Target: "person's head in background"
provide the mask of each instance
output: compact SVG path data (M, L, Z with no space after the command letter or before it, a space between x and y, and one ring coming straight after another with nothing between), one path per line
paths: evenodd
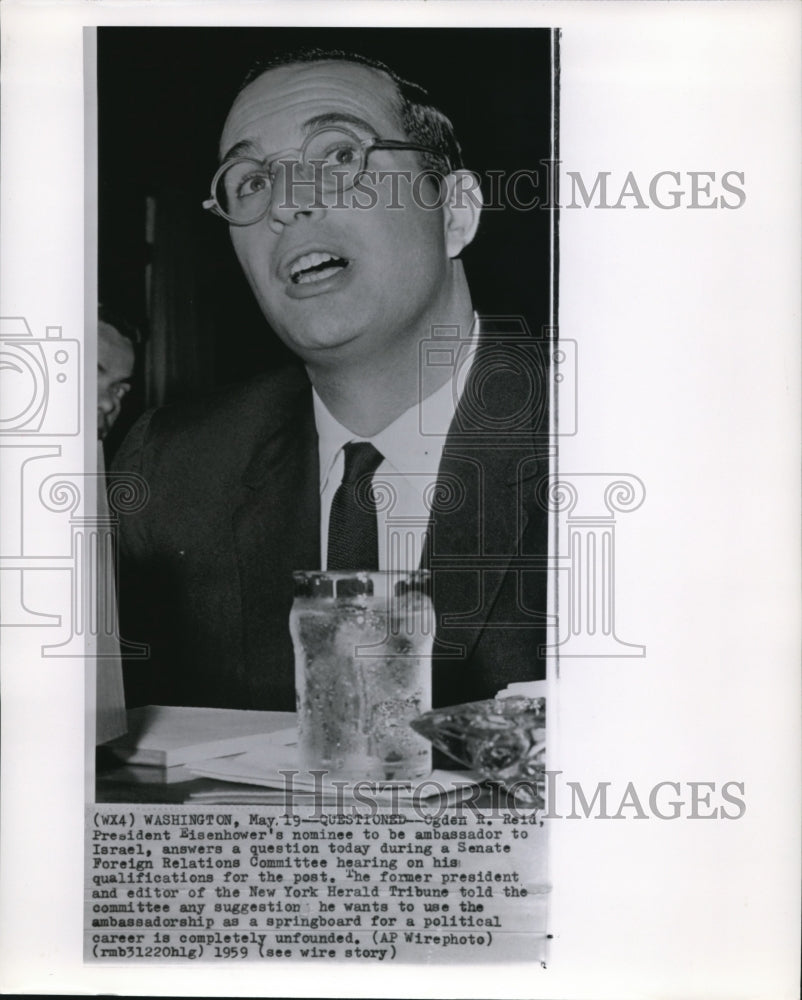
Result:
M122 318L111 313L101 305L98 314L97 357L97 435L99 440L104 440L120 415L124 398L130 390L136 362L136 345L138 338L136 328Z

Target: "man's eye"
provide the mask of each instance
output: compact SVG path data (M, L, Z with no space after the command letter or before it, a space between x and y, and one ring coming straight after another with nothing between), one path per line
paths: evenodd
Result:
M350 166L359 160L359 150L349 143L343 143L332 147L326 151L325 158L325 164L333 166Z
M253 174L244 178L237 187L237 198L245 198L262 193L268 188L269 182L267 177L263 174Z

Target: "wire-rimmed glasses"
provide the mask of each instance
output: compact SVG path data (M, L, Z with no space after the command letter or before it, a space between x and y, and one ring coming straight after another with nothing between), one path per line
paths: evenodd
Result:
M295 166L300 165L301 177L308 186L310 180L314 185L315 194L319 196L337 194L353 187L365 171L369 154L375 150L409 150L427 153L445 162L442 154L432 148L404 140L366 139L343 127L325 127L311 133L299 149L286 150L261 161L251 157L238 157L225 161L213 176L210 198L203 202L203 208L220 216L233 225L246 226L258 222L267 214L270 206L278 165L282 164L292 170L291 177L295 178Z

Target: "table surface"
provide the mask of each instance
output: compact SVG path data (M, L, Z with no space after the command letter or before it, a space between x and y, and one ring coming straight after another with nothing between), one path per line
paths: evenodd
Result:
M265 794L271 790L258 786L196 776L184 766L165 768L140 765L124 765L107 749L101 746L97 749L95 781L95 803L125 803L176 804L187 803L199 795L220 795L232 792L243 795L243 804L247 804L247 796L251 795L254 802L264 801ZM504 808L509 805L506 794L498 786L487 783L481 786L481 793L473 800L478 809ZM274 789L276 802L283 793ZM308 794L298 800L310 802ZM461 772L456 768L453 772L457 777ZM195 803L202 805L202 800Z

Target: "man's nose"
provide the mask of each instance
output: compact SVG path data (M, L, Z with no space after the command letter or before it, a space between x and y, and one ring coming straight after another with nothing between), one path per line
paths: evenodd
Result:
M281 161L275 165L268 219L271 228L278 232L285 226L295 221L298 217L323 216L327 210L316 182L314 169L303 165L298 161Z

